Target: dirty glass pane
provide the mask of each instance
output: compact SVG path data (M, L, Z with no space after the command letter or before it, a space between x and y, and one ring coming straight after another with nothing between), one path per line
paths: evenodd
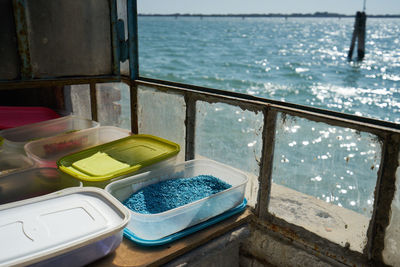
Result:
M130 130L131 129L130 104L130 89L128 85L124 83L107 83L103 84L97 84L96 87L97 99L98 121L102 126L106 125L119 127Z
M149 134L161 137L174 142L180 145L180 151L178 155L178 162L183 162L185 159L185 138L186 134L185 123L186 105L183 96L174 94L161 92L151 88L143 86L138 86L138 116L139 134Z
M128 33L127 14L127 1L125 0L117 0L117 9L118 19L120 19L124 21L125 29L125 40L129 39L128 38ZM124 62L120 62L120 71L122 75L125 75L129 76L129 59L128 59Z
M392 266L398 266L400 262L400 253L399 255L400 247L400 189L399 191L400 185L400 168L398 166L396 173L396 190L394 199L391 206L391 215L389 224L386 230L384 243L383 258L385 263ZM399 165L400 167L400 154L399 157Z
M1 61L0 68L0 80L6 80L17 79L19 72L19 60L17 50L17 40L15 30L15 25L14 21L12 1L6 0L0 0L0 23L1 27L0 32L0 57Z
M196 124L195 147L195 158L206 157L221 162L239 169L249 174L249 181L246 188L246 197L249 202L249 205L254 206L256 202L258 189L259 161L260 163L262 144L263 114L260 112L257 113L239 108L231 105L220 103L211 104L203 101L197 101L196 106Z
M77 116L88 119L92 119L91 112L90 91L90 87L87 83L82 85L74 85L70 86L70 94L72 110L72 113Z
M109 1L105 0L86 0L76 1L54 0L50 1L46 0L27 0L27 22L29 26L28 35L32 68L35 77L45 77L82 75L99 75L110 74L114 71L112 67L113 59L111 41L111 27Z
M351 250L362 252L366 242L366 235L373 208L374 198L374 193L381 154L381 145L376 136L368 133L355 131L353 129L333 126L279 113L277 121L276 139L273 166L271 198L269 208L269 212L291 223L296 224L343 246L350 246Z

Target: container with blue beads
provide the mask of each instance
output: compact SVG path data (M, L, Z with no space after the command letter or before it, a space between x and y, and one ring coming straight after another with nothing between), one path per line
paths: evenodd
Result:
M110 183L105 190L127 206L132 205L130 208L131 218L126 228L137 237L144 240L158 240L203 222L230 210L243 203L246 184L249 179L244 172L212 160L193 160L143 173ZM147 204L153 204L154 209L140 210L142 203L139 198L146 200ZM169 191L173 194L161 194L164 200L160 199L160 190ZM138 199L133 199L134 193L142 193ZM151 195L151 190L157 191L157 196ZM195 195L194 199L184 200ZM185 185L185 179L190 182Z

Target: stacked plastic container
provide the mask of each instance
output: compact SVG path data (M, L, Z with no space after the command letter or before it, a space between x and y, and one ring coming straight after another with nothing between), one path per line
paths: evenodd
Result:
M2 138L2 150L9 152L24 153L24 145L31 141L53 136L77 131L90 128L99 127L99 123L91 120L81 118L74 116L67 116L59 118L25 125L0 131L0 138Z
M92 128L45 138L27 143L24 147L28 156L35 161L37 165L45 167L57 167L56 162L62 157L87 148L106 143L129 136L130 136L130 131L116 127L110 126L99 126L101 127Z
M244 193L248 178L246 174L229 166L210 160L195 160L177 164L176 159L180 149L178 144L155 136L142 134L133 135L127 130L109 126L100 126L97 122L73 116L68 116L25 125L0 131L1 144L0 162L0 238L9 242L0 242L0 266L21 265L47 266L62 265L84 265L106 255L116 249L122 241L122 232L129 239L143 245L161 245L208 226L244 209L245 205ZM190 178L199 175L212 175L229 184L230 188L188 204L156 214L141 214L130 210L121 203L134 193L149 185L163 181L181 178Z
M77 180L67 175L66 175L54 168L32 168L22 171L16 172L0 177L0 205L16 201L18 201L51 193L70 187L79 187L83 184Z
M130 215L126 209L117 201L103 190L96 188L73 187L43 196L0 205L0 235L2 242L0 242L0 266L83 266L112 252L119 246L122 240L123 229L129 221Z
M4 151L0 151L0 177L11 173L25 170L34 167L34 161L23 154Z
M43 138L60 135L81 130L84 129L95 128L99 127L99 123L74 116L67 116L60 118L37 122L38 123L25 124L21 126L7 129L0 131L0 177L15 172L22 171L28 168L46 166L37 163L34 158L27 157L24 148L26 144L33 140L39 140ZM28 122L24 117L21 117L21 121L13 123L19 125ZM10 121L0 120L0 124L7 125L13 125ZM40 120L44 117L37 118L32 116L30 120ZM13 115L16 111L15 107L11 113L11 118L16 117ZM9 110L4 107L1 111ZM23 107L23 112L27 112Z
M164 165L173 165L176 161L176 156L180 150L179 145L164 139L149 135L139 134L127 137L77 152L61 158L57 163L60 170L82 181L84 186L92 186L104 188L108 184L113 181L150 169L154 169Z
M21 118L24 122L14 122L19 127L5 129L0 132L0 237L4 242L0 242L0 266L28 265L37 266L82 266L108 254L116 249L122 241L123 229L129 221L130 215L127 209L108 193L100 189L88 187L82 187L82 182L74 177L62 172L56 168L56 161L61 157L74 152L129 136L130 131L114 127L100 127L99 123L74 116L68 116L27 124L26 118ZM7 121L9 126L13 121Z

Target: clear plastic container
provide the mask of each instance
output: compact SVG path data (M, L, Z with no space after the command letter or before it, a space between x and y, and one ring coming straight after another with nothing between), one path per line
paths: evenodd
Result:
M122 240L123 229L129 221L130 215L127 209L114 198L103 190L97 188L83 187L76 187L62 190L52 194L17 202L7 204L0 206L0 252L0 266L23 266L27 265L40 266L82 266L94 261L108 254L117 248Z
M27 142L35 140L42 138L53 136L60 134L67 133L90 128L98 127L100 123L90 120L81 118L74 116L66 116L60 118L26 125L0 131L0 136L3 140L2 145L4 151L12 151L24 153L24 146Z
M83 186L81 182L59 171L55 168L32 168L26 170L13 173L6 175L0 177L0 205L12 202L18 201L51 193L63 189L71 187L78 187Z
M84 186L92 186L104 188L108 184L113 181L147 170L158 167L165 164L174 164L180 149L179 145L165 139L156 136L141 134L127 137L80 151L63 157L57 161L57 165L60 170L82 181Z
M12 153L1 151L0 152L0 177L16 172L31 168L35 166L35 165L34 161L24 155L17 153Z
M180 178L188 178L200 175L212 175L233 186L228 189L215 194L180 207L156 214L145 214L134 212L130 209L131 219L127 228L138 237L145 240L157 240L180 231L207 220L233 208L243 203L246 184L248 180L247 175L243 172L226 165L210 160L194 160L171 166L158 169L113 182L106 186L105 190L122 202L140 189L151 184L166 180Z
M57 167L56 163L58 159L69 154L95 146L106 143L129 136L131 134L130 131L116 127L110 126L100 126L102 127L92 128L71 133L54 136L33 141L27 143L24 148L27 155L35 161L38 166L47 167Z

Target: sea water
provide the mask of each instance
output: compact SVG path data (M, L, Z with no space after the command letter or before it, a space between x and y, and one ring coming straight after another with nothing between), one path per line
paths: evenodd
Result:
M326 109L393 122L400 124L400 19L389 19L367 18L365 56L363 62L348 61L347 56L354 25L354 18L285 18L145 17L140 16L138 21L139 29L140 76L191 84L253 95L260 97ZM280 163L273 170L277 174L284 171L286 177L272 176L275 182L370 216L373 203L373 196L381 150L375 136L345 128L334 127L293 118L279 118L278 137L274 162ZM210 142L209 146L200 146L195 153L223 160L231 165L245 168L250 165L242 162L246 155L259 154L261 139L259 126L263 126L260 115L244 114L239 108L230 113L239 124L239 129L233 129L230 121L225 118L229 106L216 104L212 110L204 107L206 125L212 125L216 127L203 127L196 132L196 137ZM299 154L307 145L311 155ZM211 143L218 136L222 137L217 143ZM356 166L369 166L362 170ZM220 148L213 150L212 145ZM243 141L243 133L247 139Z
M400 19L386 19L368 18L366 28L365 59L361 62L348 62L347 57L354 25L353 18L259 18L209 18L139 17L139 37L140 71L141 76L173 81L233 91L283 101L312 106L400 123Z

